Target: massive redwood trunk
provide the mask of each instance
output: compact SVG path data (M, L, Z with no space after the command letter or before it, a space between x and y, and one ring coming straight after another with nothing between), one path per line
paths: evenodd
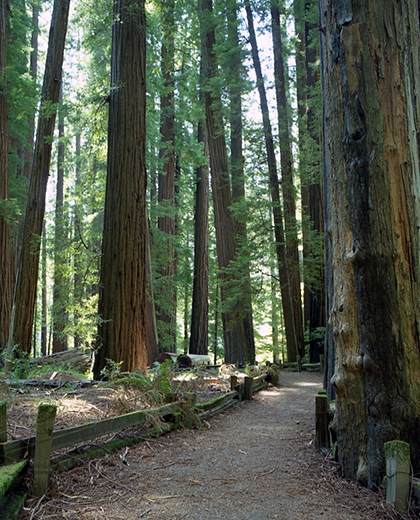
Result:
M327 221L328 258L333 272L328 277L328 316L335 345L335 371L331 381L337 395L336 424L339 460L344 476L364 481L371 487L380 485L385 470L383 444L397 438L411 444L414 473L420 470L420 263L419 235L420 219L419 123L420 119L419 15L417 1L383 2L379 0L339 3L323 0L320 4L321 13L323 89L324 93L324 163Z
M122 369L130 371L135 369L146 370L147 360L146 337L146 277L147 249L146 176L145 153L146 123L145 115L146 103L145 65L146 57L146 21L143 1L129 0L115 0L111 64L111 85L109 113L107 178L99 300L99 313L101 321L98 328L99 343L94 366L94 376L98 379L107 359L122 363Z

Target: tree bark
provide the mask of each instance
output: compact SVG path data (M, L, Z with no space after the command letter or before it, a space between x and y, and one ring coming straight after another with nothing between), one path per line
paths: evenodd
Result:
M99 314L101 321L98 327L99 344L94 363L94 377L98 379L108 359L121 363L124 371L146 370L147 360L146 333L146 288L147 236L145 142L146 132L145 110L146 106L145 62L146 58L146 20L143 0L115 0L111 63L111 86L109 107L107 182L105 205L103 240L99 296Z
M296 361L298 352L291 294L283 223L283 217L281 205L273 138L266 94L259 56L253 20L252 12L249 1L250 0L246 0L245 5L247 16L254 67L256 74L263 122L270 186L270 193L272 201L276 247L276 251L279 274L287 347L288 362Z
M194 354L202 354L206 355L208 352L208 315L209 305L208 298L209 276L209 179L208 164L202 164L196 171L197 178L196 187L194 248L194 272L190 338L189 353ZM198 142L203 144L204 157L208 159L208 146L204 130L204 123L198 122Z
M38 124L37 134L23 232L23 237L14 296L12 318L8 344L8 350L11 355L14 346L18 346L19 351L29 353L31 348L31 338L38 276L40 244L45 208L46 190L48 179L57 107L61 85L62 67L70 0L55 0L51 22L48 48L43 85L41 96L41 109Z
M9 6L7 0L0 0L0 201L3 205L0 211L0 352L5 348L8 338L11 318L13 295L14 264L11 253L9 224L7 218L6 204L9 198L9 139L8 116L8 104L6 92L7 85L6 70L6 51L7 29Z
M333 10L329 0L320 2L322 41L322 65L324 92L324 172L327 209L327 237L333 277L329 277L329 318L335 345L335 372L332 380L337 396L336 424L340 464L345 478L364 480L371 487L379 486L385 471L383 444L396 438L410 443L415 474L420 469L420 376L420 265L419 230L420 218L419 127L420 115L419 30L418 3L411 0L385 4L378 0L338 2Z
M56 195L55 213L54 252L54 278L52 315L53 339L53 353L55 353L67 350L67 338L65 334L65 328L67 319L67 312L65 304L65 300L68 296L65 284L66 277L65 270L66 258L63 250L65 246L65 238L67 231L67 227L64 220L64 171L65 149L64 140L64 120L62 100L62 91L61 91L59 112L58 119L58 133L57 172Z
M237 244L237 232L231 210L232 203L222 109L222 104L220 90L216 85L218 76L215 49L215 26L213 18L213 8L211 0L199 0L199 8L203 77L203 88L206 111L206 121L209 146L213 208L215 221L218 262L220 273L222 312L222 317L226 363L245 363L250 362L252 353L247 348L247 332L244 327L244 317L242 313L243 308L232 292L238 282L238 277L231 267L236 258Z
M277 0L271 0L272 33L273 43L275 88L276 94L279 133L280 159L282 180L281 184L282 188L286 244L290 289L292 301L295 330L298 353L303 357L305 353L304 344L304 335L300 281L300 268L299 261L295 193L293 178L293 156L292 156L287 92L288 88L283 57L283 48L280 23L280 13Z
M150 238L149 217L147 223L146 266L146 271L147 287L146 291L147 295L146 304L146 334L147 356L147 363L150 367L155 362L161 350L159 348L159 343L157 329L155 302L153 280Z
M231 159L232 203L237 205L234 215L238 237L238 243L237 262L240 279L240 296L243 309L241 313L244 317L243 319L247 342L247 348L250 354L250 363L255 364L255 348L252 305L252 296L249 263L249 256L246 250L247 242L247 231L245 219L243 215L245 202L245 187L243 145L242 98L244 69L242 61L242 51L240 44L238 30L237 4L236 0L229 0L227 4L228 40L228 51L231 55L228 61L230 111L230 129L231 137L230 141Z
M177 298L175 280L176 263L175 242L176 225L175 220L176 207L175 202L175 146L174 123L175 119L174 66L174 54L175 50L174 35L175 31L174 0L163 0L162 5L162 30L161 69L163 81L161 100L161 146L159 155L160 163L160 170L158 178L158 198L159 210L158 227L161 232L160 237L163 243L159 249L158 256L159 265L157 283L155 290L158 325L159 344L163 351L176 352L176 308Z

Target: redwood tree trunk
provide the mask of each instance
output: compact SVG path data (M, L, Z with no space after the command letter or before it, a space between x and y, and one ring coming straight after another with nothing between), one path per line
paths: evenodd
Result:
M64 119L62 101L62 91L61 94L58 127L59 137L57 159L57 173L56 194L55 217L54 250L54 279L52 316L53 320L53 345L52 349L53 353L61 352L67 349L67 338L65 334L65 330L67 313L65 301L68 296L68 291L65 283L66 277L66 260L64 250L64 244L67 231L67 227L64 220L64 163L65 155L64 134Z
M9 6L7 0L0 0L0 201L7 201L9 197L9 141L8 118L8 104L6 94L6 59L7 21ZM5 207L0 212L0 352L5 348L9 332L11 316L13 296L13 285L14 263L11 255L9 225L6 216Z
M304 345L304 336L300 280L300 270L298 248L298 241L296 213L295 190L293 179L293 159L291 147L291 138L289 126L289 112L287 96L288 82L284 65L280 21L280 14L277 0L271 0L272 33L273 37L274 71L279 131L280 156L284 215L285 227L286 249L288 265L289 278L298 353L303 357L305 352Z
M410 443L415 474L420 469L420 286L420 265L419 230L420 221L419 124L420 118L419 17L417 1L409 0L387 3L377 0L333 4L328 0L320 2L323 38L322 65L324 89L324 165L327 212L327 233L333 277L329 277L329 318L335 343L335 371L332 381L337 397L336 426L338 438L339 460L345 477L363 479L371 487L380 485L385 470L383 444L397 438Z
M247 348L250 353L250 363L255 363L255 348L252 307L252 296L249 263L249 256L246 251L247 239L247 230L245 220L242 215L245 203L245 187L243 145L242 100L244 68L242 61L242 50L239 39L238 28L237 4L236 0L229 0L227 4L228 39L229 51L231 55L228 61L230 111L230 136L232 195L232 203L237 205L234 215L238 237L237 267L240 275L240 295L244 325L247 342Z
M249 351L247 340L248 334L245 325L245 318L241 301L236 299L234 292L239 279L233 269L229 269L236 258L237 246L237 232L231 209L232 203L222 109L222 104L220 91L214 83L218 76L215 49L215 24L213 18L213 8L211 0L200 0L199 4L203 76L203 87L206 111L206 120L209 145L213 207L215 223L218 261L220 272L221 288L222 316L225 350L225 363L239 363L243 364L251 361L252 352Z
M197 180L196 187L194 249L194 272L190 338L189 353L194 354L208 354L208 310L209 306L208 299L209 273L209 178L208 165L201 165L197 170ZM204 130L204 124L199 121L198 128L198 142L204 144L204 155L208 158L208 148Z
M55 0L51 21L49 40L41 99L41 109L38 124L37 135L24 224L22 245L15 288L12 318L8 344L10 354L16 344L20 351L30 354L31 344L31 338L38 276L40 243L45 209L46 191L48 179L57 107L61 85L62 67L70 0Z
M133 0L115 0L111 63L111 84L109 114L107 180L99 296L99 313L101 320L98 329L99 343L94 365L94 377L98 379L107 359L122 363L122 369L130 371L137 369L146 370L147 360L146 337L146 288L147 232L145 147L146 127L145 113L146 103L145 67L146 55L146 26L144 2Z
M158 178L158 199L160 215L158 219L158 227L161 232L162 245L158 252L159 274L155 291L158 304L156 308L158 323L159 344L163 351L176 352L176 310L177 296L175 280L176 263L175 242L176 229L175 182L175 146L174 123L175 119L174 92L174 26L174 0L163 0L162 5L162 30L161 69L163 81L161 100L161 146L159 155L160 163L160 172Z
M264 130L271 195L273 210L274 228L276 243L276 251L279 274L287 347L287 353L288 361L295 361L298 353L295 329L295 324L293 312L292 297L290 287L287 256L286 252L282 210L281 205L274 144L266 94L259 56L253 20L252 12L249 0L246 0L245 5L246 9L254 67L256 73Z

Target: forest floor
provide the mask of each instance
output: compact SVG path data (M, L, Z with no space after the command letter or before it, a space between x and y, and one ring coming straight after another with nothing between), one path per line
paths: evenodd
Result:
M174 431L157 439L150 439L131 447L85 463L71 470L58 470L53 473L49 491L41 499L29 498L19 520L49 519L84 520L182 520L253 520L290 519L371 520L403 518L387 504L381 491L373 492L340 478L337 465L329 456L314 449L314 398L321 385L320 373L297 373L281 372L280 386L260 391L252 401L242 402L232 409L212 419L200 429ZM123 414L131 401L121 397L109 390L88 389L62 395L58 422L60 429L74 424L75 417L83 417L84 421L103 418L105 405L107 416L117 407ZM24 398L12 411L8 421L18 429L23 417L31 417ZM223 391L216 382L211 385L210 393ZM405 518L420 518L411 510ZM26 428L32 431L32 425L27 423Z

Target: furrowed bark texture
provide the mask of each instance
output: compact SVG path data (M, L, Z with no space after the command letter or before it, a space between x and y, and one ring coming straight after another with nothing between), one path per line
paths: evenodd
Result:
M103 242L99 298L99 313L101 320L98 330L100 341L99 350L95 358L94 375L97 379L108 358L117 362L123 361L122 369L128 371L139 369L145 371L147 362L146 337L146 289L147 235L145 146L145 101L146 97L145 70L145 33L146 27L144 2L132 0L115 0L114 5L114 20L111 65L111 85L109 115L107 181L104 220Z
M337 394L336 418L339 448L339 460L345 477L365 480L370 487L379 485L385 470L383 444L389 440L398 439L411 443L414 472L419 469L420 353L419 328L420 317L419 262L420 186L418 133L420 110L419 23L418 4L412 0L386 3L377 0L333 2L320 1L321 25L323 35L324 127L325 186L328 217L327 231L333 275L333 286L329 288L330 301L329 318L335 344L335 371L332 382Z
M28 195L21 248L14 297L12 319L9 337L8 348L11 354L13 347L17 345L20 351L30 354L31 344L31 337L34 314L39 264L40 240L42 232L45 209L46 191L49 173L57 107L61 85L62 68L69 10L70 0L55 0L51 22L47 55L41 99L41 106Z

